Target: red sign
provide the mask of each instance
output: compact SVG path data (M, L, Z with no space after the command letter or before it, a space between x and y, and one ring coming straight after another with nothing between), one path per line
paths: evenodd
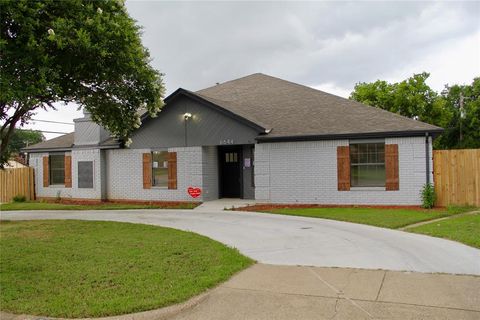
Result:
M187 190L189 195L193 198L196 198L200 196L201 194L201 189L196 187L189 187Z

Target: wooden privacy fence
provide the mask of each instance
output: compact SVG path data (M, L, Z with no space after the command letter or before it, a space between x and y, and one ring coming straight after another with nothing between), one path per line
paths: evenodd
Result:
M34 200L35 197L34 192L34 169L29 167L23 168L17 168L0 170L0 203L11 202L12 198L18 195L24 195L27 200Z
M457 150L434 150L433 154L434 158L434 177L435 189L437 196L437 200L436 205L440 206L457 205L467 205L480 206L480 149L461 149Z

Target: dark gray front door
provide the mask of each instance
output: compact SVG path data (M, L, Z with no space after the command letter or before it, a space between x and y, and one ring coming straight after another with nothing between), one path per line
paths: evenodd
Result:
M242 146L229 146L227 147L219 147L220 180L220 196L226 198L242 198Z

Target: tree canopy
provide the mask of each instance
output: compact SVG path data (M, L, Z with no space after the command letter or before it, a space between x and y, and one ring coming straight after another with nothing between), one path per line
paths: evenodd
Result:
M29 130L15 129L10 139L8 146L8 154L18 154L22 148L44 141L45 139L44 135L40 131L34 130Z
M55 108L55 102L74 103L90 112L93 120L100 124L120 139L126 139L134 128L141 124L136 110L144 107L153 117L163 105L162 99L165 92L161 73L151 67L149 52L141 43L139 27L128 14L121 0L46 0L40 1L18 0L0 0L0 120L2 124L0 135L1 140L0 165L8 159L7 145L15 127L25 125L38 108Z
M390 83L380 80L370 83L357 83L349 98L359 102L403 115L404 116L442 127L446 130L435 140L434 147L439 149L462 148L480 148L480 78L475 78L471 85L456 85L450 86L446 85L444 90L439 93L430 88L426 81L430 77L428 73L424 72L397 83Z

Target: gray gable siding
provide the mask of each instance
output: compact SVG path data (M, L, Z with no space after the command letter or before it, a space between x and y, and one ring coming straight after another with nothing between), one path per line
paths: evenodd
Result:
M180 96L167 104L159 114L157 118L152 118L146 119L140 129L133 133L130 148L135 149L149 148L153 149L158 148L199 146L213 146L227 143L236 144L253 144L259 133L258 131L216 110L184 96ZM192 113L192 118L185 122L184 117L184 113Z
M83 118L84 119L75 119L74 144L78 146L81 145L93 145L98 144L110 137L110 133L102 127L91 120Z

